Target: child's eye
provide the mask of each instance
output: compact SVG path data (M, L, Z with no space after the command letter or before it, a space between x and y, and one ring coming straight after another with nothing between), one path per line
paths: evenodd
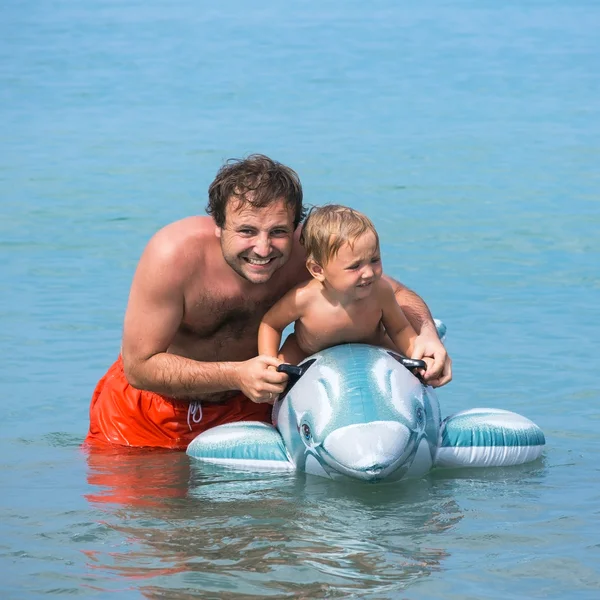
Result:
M359 265L358 263L351 265L346 268L349 270L354 270L358 269Z
M371 261L371 263L375 264L380 262L381 260L381 258L379 257L374 257Z

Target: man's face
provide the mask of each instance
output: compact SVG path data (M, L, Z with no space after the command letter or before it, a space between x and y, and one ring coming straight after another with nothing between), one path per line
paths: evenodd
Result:
M226 207L224 228L217 227L215 232L220 241L224 259L237 274L252 283L260 284L269 281L273 274L287 262L292 251L294 228L294 210L287 206L284 200L280 199L263 208L257 208L246 202L241 204L231 200Z

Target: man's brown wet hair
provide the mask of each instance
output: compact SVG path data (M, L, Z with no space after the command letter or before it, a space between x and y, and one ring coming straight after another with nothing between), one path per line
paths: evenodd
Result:
M253 154L244 159L230 159L221 167L209 188L209 200L206 210L220 228L225 226L226 207L229 201L234 200L240 205L247 203L258 208L264 208L278 199L283 198L288 206L292 208L294 213L294 229L301 222L306 213L303 203L303 194L300 180L296 172L290 168L261 154Z
M330 260L336 256L342 246L347 243L352 246L357 238L368 232L373 233L379 247L379 238L376 230L370 219L360 212L348 207L340 205L326 205L319 207L315 207L311 209L304 223L300 240L306 251L307 259L311 259L321 266L325 266Z

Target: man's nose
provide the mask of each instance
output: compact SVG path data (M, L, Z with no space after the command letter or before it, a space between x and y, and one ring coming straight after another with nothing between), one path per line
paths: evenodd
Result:
M265 232L258 235L255 242L254 249L255 254L262 257L266 257L270 254L271 248L271 242L269 234Z

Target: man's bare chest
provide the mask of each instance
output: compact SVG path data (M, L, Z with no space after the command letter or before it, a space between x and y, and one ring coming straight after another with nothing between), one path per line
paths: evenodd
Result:
M229 337L243 337L251 333L256 334L261 320L265 313L278 300L278 294L264 297L251 297L238 295L234 297L198 295L191 298L186 298L184 313L180 329L182 333L188 333L200 338L207 339L221 335Z

